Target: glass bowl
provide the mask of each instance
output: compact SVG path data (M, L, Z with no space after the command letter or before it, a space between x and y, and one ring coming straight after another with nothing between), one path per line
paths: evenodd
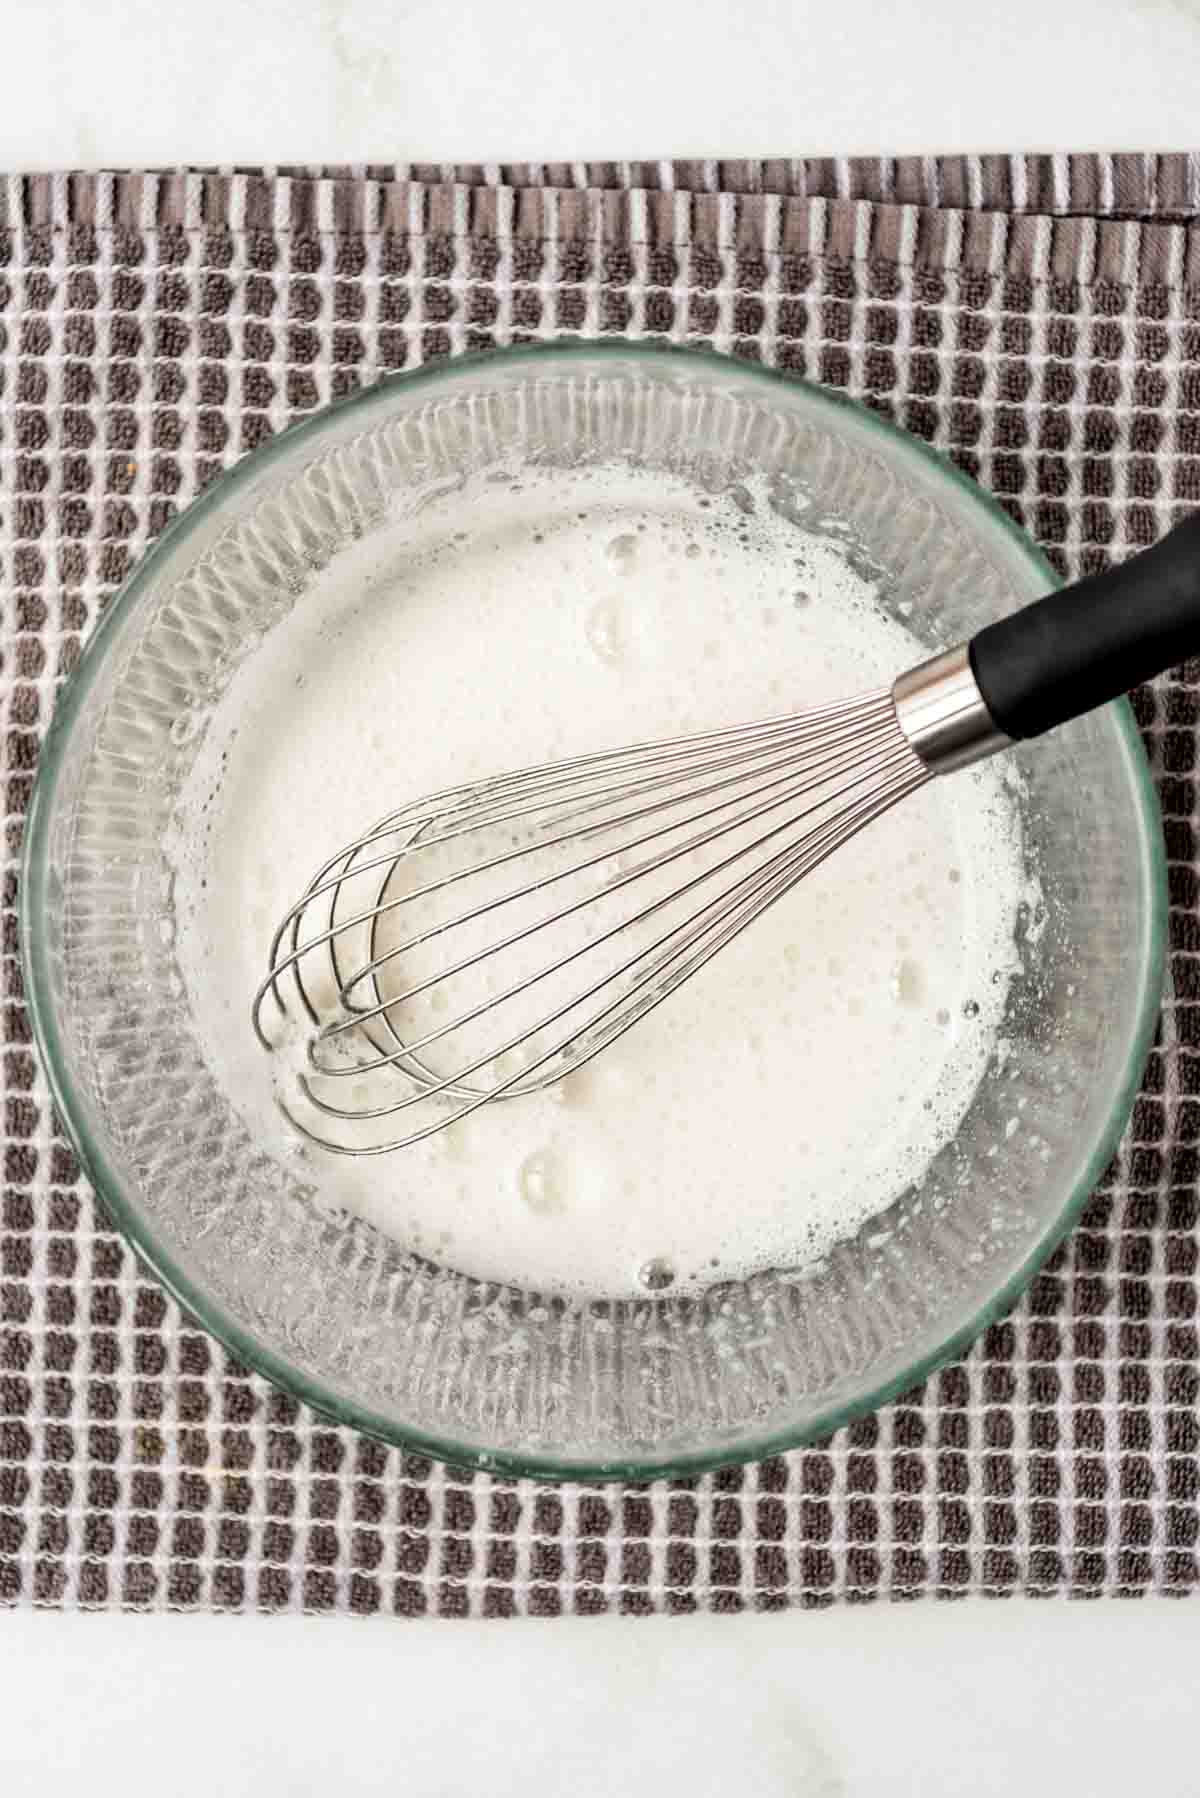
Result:
M1017 752L1026 842L1044 893L1045 917L1021 922L1022 970L1011 987L1003 1051L983 1079L957 1135L915 1186L812 1269L771 1271L697 1295L581 1304L487 1283L411 1256L364 1221L332 1219L246 1129L204 1065L176 956L166 828L216 695L311 579L356 540L464 474L498 464L632 463L681 475L713 492L764 474L792 496L807 529L829 532L878 574L881 598L931 651L955 642L1054 584L1048 565L995 504L925 447L854 404L797 380L712 355L616 342L533 347L438 365L370 389L279 437L211 487L160 539L107 611L58 707L43 754L25 840L21 941L34 1026L60 1113L94 1186L141 1256L179 1300L238 1356L319 1409L363 1430L461 1464L549 1476L650 1478L763 1455L823 1434L916 1382L1001 1313L1062 1236L1111 1155L1131 1107L1162 991L1164 876L1158 815L1131 713L1123 702Z

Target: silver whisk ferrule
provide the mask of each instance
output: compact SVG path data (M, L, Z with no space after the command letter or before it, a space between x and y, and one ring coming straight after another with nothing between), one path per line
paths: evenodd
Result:
M891 689L898 723L915 752L933 773L942 774L960 769L1010 746L1010 739L996 727L974 676L968 646L964 644L935 656L899 677Z

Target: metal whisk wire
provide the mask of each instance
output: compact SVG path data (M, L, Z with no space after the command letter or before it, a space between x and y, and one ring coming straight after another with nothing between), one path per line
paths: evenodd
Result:
M272 1043L262 1012L268 998L286 1016L285 980L314 1028L297 1083L303 1104L287 1108L294 1126L325 1147L350 1155L385 1153L421 1140L486 1103L527 1093L575 1071L653 1009L849 836L930 777L900 729L887 690L838 705L749 725L598 753L449 790L391 814L322 865L274 934L268 972L254 1000L254 1026L265 1047ZM529 972L414 1034L400 1016L417 1001L515 948L590 913L599 905L673 869L680 877L634 911L573 941ZM386 992L383 976L413 953L566 883L565 901ZM379 936L385 922L482 876L493 878L550 852L585 845L589 852L503 888L384 945ZM443 1072L421 1056L555 978L557 1001ZM606 946L616 946L666 913L666 928L562 996L560 979ZM424 851L453 849L467 847L466 865L397 892L398 874ZM403 1115L413 1126L384 1141L365 1140L361 1126ZM744 837L715 861L694 869L696 857L742 832ZM374 877L372 897L341 906L364 877ZM682 917L669 914L707 887L708 894ZM331 976L318 994L312 976L313 960ZM352 1081L350 1103L338 1103L328 1093ZM517 840L497 850L495 833L516 830ZM349 942L359 945L360 959L348 964ZM340 1137L322 1120L351 1127ZM591 875L598 884L572 890Z

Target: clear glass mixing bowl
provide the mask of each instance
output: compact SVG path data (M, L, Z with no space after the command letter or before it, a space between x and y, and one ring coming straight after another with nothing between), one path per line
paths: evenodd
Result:
M1159 820L1133 718L1123 702L1016 753L1028 845L1045 895L1045 918L1021 919L1023 971L1012 987L1004 1044L956 1136L922 1180L814 1269L770 1272L696 1296L579 1305L485 1283L412 1257L363 1221L336 1221L249 1135L203 1062L174 948L171 881L163 850L169 819L216 697L261 637L347 544L489 464L626 462L681 473L713 492L764 473L807 530L827 531L879 577L881 598L931 650L951 644L1053 584L1049 568L997 506L919 443L828 392L729 359L614 343L534 348L436 366L365 392L280 437L213 486L163 536L108 610L59 706L42 758L25 844L21 936L35 1028L61 1114L94 1185L141 1255L187 1308L244 1360L339 1420L449 1459L507 1471L641 1478L765 1454L826 1432L915 1382L1003 1310L1062 1235L1112 1153L1131 1106L1160 999L1165 893Z

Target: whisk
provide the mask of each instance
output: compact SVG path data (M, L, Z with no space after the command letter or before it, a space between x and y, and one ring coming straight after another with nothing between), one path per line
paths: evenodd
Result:
M398 809L322 864L273 935L268 972L253 1001L253 1026L264 1047L284 1056L281 1103L298 1131L336 1154L377 1155L415 1144L484 1105L529 1094L573 1074L655 1008L850 838L925 783L1080 715L1200 648L1200 512L1125 564L1055 592L861 698L749 724L581 756L461 785Z

